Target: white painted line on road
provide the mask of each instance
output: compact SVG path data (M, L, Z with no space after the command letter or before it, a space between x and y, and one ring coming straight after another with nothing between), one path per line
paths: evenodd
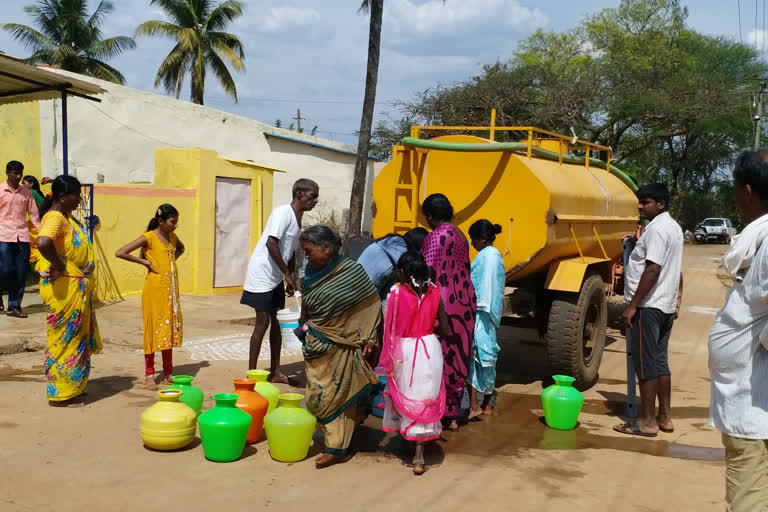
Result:
M177 349L186 352L190 355L190 359L200 361L222 360L235 361L245 361L249 360L250 340L250 332L229 335L196 339L184 342L182 346ZM288 345L284 343L281 350L281 356L294 356L301 355L301 346ZM268 340L263 340L259 360L269 361L270 357L270 344ZM142 349L136 352L143 352Z

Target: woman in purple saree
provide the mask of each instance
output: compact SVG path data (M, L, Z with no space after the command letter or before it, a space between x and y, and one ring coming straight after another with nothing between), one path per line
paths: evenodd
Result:
M425 240L422 249L427 265L434 270L436 281L449 321L452 333L448 336L439 336L444 360L444 379L446 391L446 410L444 421L448 430L457 430L462 395L465 389L471 357L477 302L474 288L471 279L471 269L469 257L469 244L463 233L452 224L453 208L448 199L442 194L433 194L426 198L422 205L422 213L432 231Z

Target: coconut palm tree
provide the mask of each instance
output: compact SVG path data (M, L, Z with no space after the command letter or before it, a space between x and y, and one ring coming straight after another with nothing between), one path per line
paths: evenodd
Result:
M227 94L237 101L236 85L228 68L226 62L235 70L239 72L244 70L244 48L238 37L223 31L229 23L242 15L243 7L241 1L229 0L219 3L209 0L151 0L151 5L159 6L166 14L171 21L148 21L139 26L135 36L164 36L175 40L176 44L161 64L155 77L155 88L162 84L168 93L173 93L178 99L186 74L190 75L191 102L204 105L205 78L208 70L212 71Z
M378 75L383 9L384 0L363 0L358 12L370 13L369 39L366 81L359 136L357 156L353 179L350 202L347 230L348 234L352 235L361 233L363 202L367 172L368 157L371 135Z
M3 29L9 32L12 38L31 51L32 55L25 60L30 64L46 64L56 66L62 69L120 84L125 82L124 76L116 69L109 65L105 61L135 47L133 38L122 36L102 39L101 26L105 17L114 9L110 1L101 1L95 11L89 15L87 11L87 0L40 0L33 5L28 6L24 9L32 18L37 29L22 24L8 23L3 25Z
M363 0L358 12L365 12L370 14L369 38L367 68L365 89L359 136L357 156L353 177L347 227L347 235L361 234L363 202L367 172L368 159L376 92L379 65L381 32L383 13L383 0Z

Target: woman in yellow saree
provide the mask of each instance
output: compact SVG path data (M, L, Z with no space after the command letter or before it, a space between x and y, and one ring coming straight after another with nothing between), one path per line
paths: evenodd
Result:
M45 362L48 401L52 405L77 405L74 400L84 392L90 372L90 356L101 351L102 344L95 318L92 299L94 284L94 252L88 232L70 215L80 203L81 184L73 176L58 176L52 184L52 198L47 199L38 237L38 247L42 256L35 267L40 276L40 295L45 304L47 313L47 356Z
M366 359L376 349L376 329L381 320L381 304L378 292L361 265L339 253L341 239L326 226L311 226L300 235L300 242L308 262L304 283L301 324L297 332L302 339L307 379L306 405L308 410L317 417L325 436L325 452L315 460L316 467L321 468L348 460L347 450L356 427L365 416L372 399L378 390L378 379Z

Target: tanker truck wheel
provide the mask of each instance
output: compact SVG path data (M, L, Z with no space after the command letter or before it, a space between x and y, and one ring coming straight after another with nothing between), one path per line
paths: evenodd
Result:
M563 293L555 296L551 306L545 339L547 354L550 367L554 374L568 375L575 378L574 386L581 391L588 389L596 383L605 341L607 321L607 301L601 276L597 274L588 274L583 283L579 294Z

